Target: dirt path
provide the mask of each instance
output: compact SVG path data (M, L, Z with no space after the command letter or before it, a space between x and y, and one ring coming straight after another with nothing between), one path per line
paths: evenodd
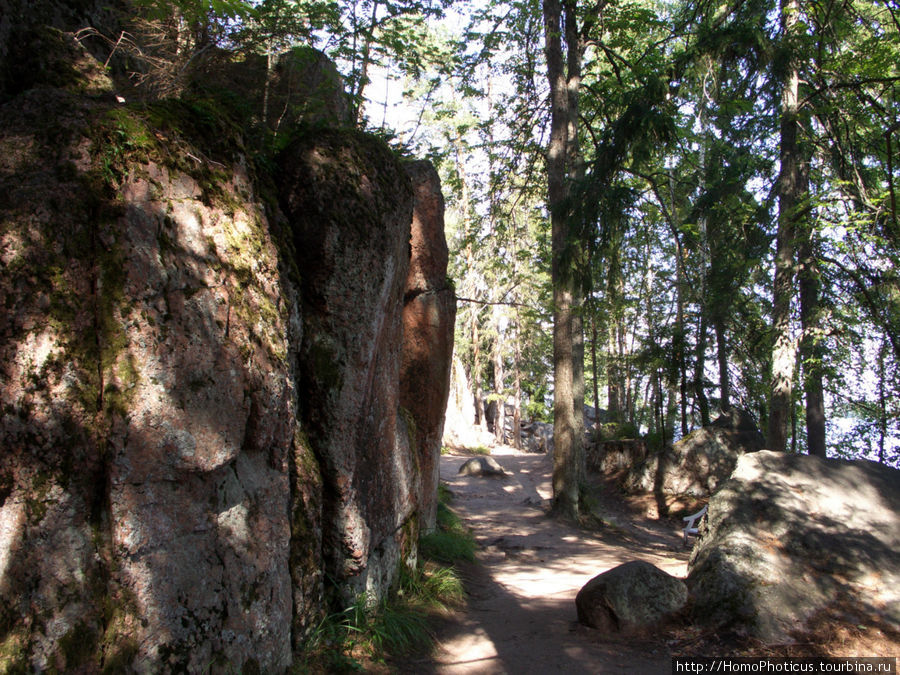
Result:
M620 640L577 624L574 598L579 589L593 576L629 560L643 559L674 575L684 578L688 554L681 548L681 536L676 524L635 519L614 500L603 501L599 509L612 526L602 534L586 533L566 526L544 515L551 495L551 460L547 456L521 453L502 447L492 454L511 476L501 479L459 476L457 470L468 457L444 454L441 459L441 479L455 495L451 505L472 530L479 545L478 563L462 570L470 600L467 608L438 628L439 647L433 659L415 664L417 672L446 674L475 673L671 673L670 656L663 640Z

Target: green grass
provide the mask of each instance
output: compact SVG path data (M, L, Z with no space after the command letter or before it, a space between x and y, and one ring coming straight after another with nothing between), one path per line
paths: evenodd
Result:
M364 671L366 663L383 662L386 657L425 651L434 643L429 619L464 603L465 593L462 583L452 563L474 560L475 542L458 517L446 504L453 497L445 485L440 485L436 530L419 538L419 562L414 569L403 568L396 589L380 603L374 603L365 595L360 596L348 608L325 617L307 643L302 664L295 666L294 673L319 672L340 673Z
M435 561L447 564L452 564L458 561L473 561L476 548L475 542L471 535L466 529L457 515L443 502L439 502L437 512L437 528L432 532L421 537L419 545L421 554L425 557Z

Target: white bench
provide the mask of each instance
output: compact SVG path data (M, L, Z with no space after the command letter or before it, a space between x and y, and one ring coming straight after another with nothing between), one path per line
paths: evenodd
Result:
M685 545L687 545L689 535L698 535L699 533L698 525L695 524L707 513L708 505L702 508L701 510L694 514L683 518L686 524L683 529L684 541Z

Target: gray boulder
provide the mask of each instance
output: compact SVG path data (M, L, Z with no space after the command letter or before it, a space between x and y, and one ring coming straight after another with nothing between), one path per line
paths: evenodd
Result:
M707 497L732 473L739 457L745 453L758 451L765 447L765 440L749 413L735 408L723 414L710 425L693 431L681 439L665 452L652 455L629 472L625 482L628 489L636 491L656 491L669 495L689 495L697 497Z
M709 502L708 521L690 559L688 579L696 621L716 627L729 625L764 640L782 640L788 630L800 628L813 613L847 601L900 627L900 483L900 471L866 461L847 461L762 451L741 456L733 474Z
M578 593L575 599L579 623L608 632L635 633L654 627L684 607L688 598L687 587L683 581L643 561L631 561L607 571L591 579Z
M553 424L538 421L534 421L523 425L520 431L524 448L529 452L553 454Z
M480 456L468 459L459 469L458 474L470 476L507 476L506 472L503 468L494 458L487 456Z

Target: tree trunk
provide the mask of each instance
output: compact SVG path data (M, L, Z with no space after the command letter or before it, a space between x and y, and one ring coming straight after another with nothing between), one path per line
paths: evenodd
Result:
M573 276L571 266L572 257L568 253L569 238L568 215L566 211L567 194L566 171L569 113L569 94L564 70L561 23L561 5L559 0L543 0L543 10L547 72L550 89L551 109L550 137L547 152L548 201L551 221L552 268L551 273L554 305L553 348L554 372L554 428L553 509L559 515L575 519L579 514L578 456L580 439L575 436L572 309L573 301Z
M800 307L802 334L800 346L806 401L807 450L810 455L827 457L826 442L825 409L823 383L822 316L819 298L819 273L808 223L800 227L801 235L798 245L800 261L799 279Z
M622 366L620 356L620 334L623 329L621 325L621 304L624 284L617 245L613 244L609 252L607 288L607 301L609 309L607 319L608 331L607 381L609 421L620 425L624 420L625 413L623 401L624 397L622 375Z
M579 250L573 264L574 277L571 286L573 295L572 308L573 399L576 447L577 451L574 456L575 468L579 490L586 478L584 455L584 398L585 392L584 369L584 328L583 323L584 295L579 277L584 274L586 263L585 254ZM568 102L566 140L566 154L567 174L576 181L583 179L584 167L578 135L579 111L579 95L581 83L581 51L574 0L566 0L563 4L566 44L566 62L567 66L566 87Z
M885 450L887 431L887 401L885 377L886 373L885 364L887 348L886 344L886 340L883 339L879 347L878 356L878 371L879 413L878 428L879 432L878 445L878 461L882 464L886 464Z
M474 398L475 418L472 423L476 426L486 429L481 382L482 367L480 349L480 340L477 309L472 308L469 320L469 332L472 349L472 360L470 368L471 385ZM456 169L459 176L461 193L461 202L463 206L463 225L465 233L469 233L472 225L471 201L469 193L469 185L462 154L462 137L458 134L453 140L455 163ZM475 269L474 251L470 241L466 246L465 252L467 269Z
M521 451L522 447L520 428L521 430L521 371L520 367L521 357L521 352L519 330L519 325L520 319L518 307L516 308L514 341L514 407L512 428L513 430L513 446Z
M494 432L496 440L499 444L504 444L506 440L505 436L506 414L505 376L503 358L504 349L502 332L501 328L502 310L500 305L494 305L495 338L493 355L494 367L494 394L500 397L497 401L497 411L494 424Z
M599 377L597 351L598 329L598 318L596 312L591 312L591 327L592 331L591 350L592 381L593 391L593 404L598 416L598 424L599 422Z
M380 4L380 0L374 0L372 4L372 9L370 22L368 26L364 31L363 42L363 48L360 69L353 98L357 106L355 116L357 125L362 125L364 118L364 102L363 97L365 89L368 83L368 71L371 61L371 47L374 37L373 33L376 25L378 11ZM354 35L354 44L357 38Z
M701 426L708 426L710 423L709 403L704 388L704 376L706 356L707 334L708 330L707 325L707 321L702 311L699 320L698 333L696 349L696 360L694 378L694 390L700 413L701 419Z
M678 412L678 394L674 378L670 379L668 385L668 393L666 405L664 429L664 435L670 442L674 441L675 422Z
M799 127L799 73L796 55L792 54L782 93L782 110L780 140L780 153L781 167L777 187L779 203L778 230L776 242L772 321L774 336L772 359L772 372L767 445L770 450L785 451L787 446L787 436L793 408L792 394L795 362L795 350L791 332L791 305L793 293L794 261L794 244L798 211L802 204L802 165L798 139ZM785 40L790 41L798 30L799 0L781 0L781 18Z
M684 280L682 250L679 243L677 249L678 259L676 263L676 305L675 352L680 384L680 416L682 437L688 434L687 405L687 376L686 353L686 331L684 317Z
M716 340L718 368L719 372L720 394L720 409L724 412L728 411L731 407L730 395L730 378L728 368L728 358L726 337L723 319L721 316L716 316L713 321Z

